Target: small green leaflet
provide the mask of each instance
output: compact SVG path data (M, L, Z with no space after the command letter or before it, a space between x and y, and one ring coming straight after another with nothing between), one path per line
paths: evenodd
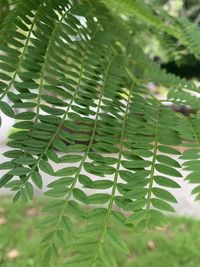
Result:
M155 166L156 170L160 172L161 173L172 176L178 177L182 177L182 174L175 169L171 167L161 164L155 164Z
M6 174L2 176L0 180L0 188L4 186L11 180L13 176L9 174Z
M159 161L161 163L174 167L181 168L180 164L175 160L165 155L157 155L156 157L157 161Z
M57 179L57 180L52 182L49 184L48 185L49 188L60 187L64 187L69 185L73 182L74 178L72 177L62 177L64 178Z
M67 193L69 190L67 187L59 188L61 187L57 187L53 188L49 190L44 193L46 196L57 198L64 197Z
M35 171L34 171L31 176L31 178L34 184L40 189L42 189L43 183L42 178L39 172Z
M167 178L163 176L154 176L154 180L158 185L171 188L180 188L180 185L176 182L171 179Z
M175 197L169 192L163 189L154 187L152 190L152 191L154 195L155 196L162 199L173 203L177 203L177 201Z
M14 176L20 176L25 175L30 172L30 169L25 167L17 167L13 169L8 173Z
M10 105L3 101L0 101L0 108L5 115L9 117L14 118L15 114L13 110Z
M95 193L97 194L90 195L88 198L90 203L93 204L103 204L108 202L109 201L110 195L102 193Z
M68 167L61 169L55 172L55 176L70 176L76 173L78 169L77 167Z
M156 208L162 210L170 212L174 212L174 209L171 205L164 201L160 199L154 198L152 198L151 201L152 205Z
M39 165L40 169L44 172L50 175L54 175L54 171L52 167L48 162L44 160L40 160Z
M88 204L89 203L87 195L82 191L80 189L74 188L73 191L73 196L78 200L85 204Z

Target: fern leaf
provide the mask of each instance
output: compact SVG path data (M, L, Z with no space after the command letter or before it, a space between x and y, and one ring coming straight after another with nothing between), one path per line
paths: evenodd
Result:
M197 26L190 28L190 22L174 19L163 12L158 16L154 9L142 1L114 0L108 1L42 0L20 0L15 3L11 11L4 19L1 25L0 66L0 109L6 115L16 120L13 126L16 131L9 136L8 146L10 150L3 153L7 160L0 164L0 168L4 173L0 180L0 187L4 186L15 192L14 201L21 200L25 202L33 198L34 186L43 189L43 173L50 175L52 180L48 185L45 193L50 199L43 209L47 216L40 222L45 234L41 243L46 249L44 256L44 264L49 264L65 246L68 259L62 266L69 266L112 267L117 265L113 251L128 254L128 249L116 230L115 225L131 230L139 231L159 225L166 219L162 212L172 212L177 201L171 190L179 187L178 179L182 178L181 167L189 172L187 181L197 184L193 192L200 199L200 188L198 174L199 144L199 114L184 118L165 106L152 95L148 87L149 82L169 88L168 101L186 104L199 109L199 87L192 81L188 81L167 72L145 55L143 45L137 39L142 30L156 36L155 29L159 29L165 36L181 41L198 59L198 43L194 36L198 34ZM187 147L186 151L181 154L175 147L181 145ZM179 155L185 161L181 166L178 159ZM78 232L76 222L81 225ZM116 8L121 14L116 14ZM129 15L134 15L133 21ZM129 216L124 216L127 211Z
M1 101L7 94L14 84L21 70L23 61L27 52L28 47L30 43L31 38L38 15L43 5L44 1L37 1L33 3L31 0L26 2L22 1L17 6L17 7L12 10L6 18L4 25L1 30L1 37L3 41L0 49L3 54L1 57L1 67L2 73L1 80L1 84L4 85L2 89L3 89L0 96ZM32 19L24 18L23 14L24 10ZM10 58L11 60L12 66L5 62ZM13 26L17 25L17 30L13 31Z
M188 143L183 144L186 148L186 149L183 153L180 158L184 160L183 167L183 169L189 172L189 174L184 179L190 183L195 185L193 190L192 193L196 195L196 200L199 200L200 194L199 188L199 184L200 182L198 172L199 174L199 165L198 167L199 159L199 138L200 134L199 129L199 117L198 115L195 117L187 118L183 118L180 120L179 127L180 134L181 134L183 139Z

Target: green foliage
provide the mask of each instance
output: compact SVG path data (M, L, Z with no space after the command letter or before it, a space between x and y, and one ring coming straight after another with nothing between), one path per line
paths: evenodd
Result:
M140 267L147 265L151 267L160 267L160 265L166 267L175 265L178 267L188 267L198 266L200 258L199 251L197 244L200 242L199 225L199 221L191 219L173 217L169 219L171 225L160 229L153 229L145 233L134 233L127 230L123 231L118 224L113 225L115 231L120 232L126 245L121 241L114 244L113 252L116 258L118 266L129 267L135 266ZM8 267L26 267L41 266L40 261L43 256L43 251L40 245L43 228L35 228L46 221L43 220L43 214L40 210L47 200L39 199L29 202L26 206L22 203L18 202L13 205L11 198L1 198L0 204L1 210L1 218L6 217L6 222L0 226L0 236L2 245L0 253L1 259L1 265ZM59 253L59 259L53 259L52 266L60 266L62 262L66 259L66 249ZM84 227L83 223L75 221L76 225L76 230ZM13 251L18 252L15 258L10 257ZM68 213L71 219L75 219L73 213ZM109 241L110 243L114 240L109 234ZM127 248L129 257L123 253ZM152 249L149 248L149 243L154 245ZM48 221L55 219L55 216ZM67 228L66 229L65 234L67 234ZM67 241L64 246L66 248ZM166 263L166 258L168 259Z
M139 42L138 33L144 32L157 36L157 30L181 43L198 59L200 48L198 42L199 28L187 21L175 19L164 12L159 18L151 7L141 1L116 0L108 1L28 0L17 1L11 12L4 19L1 30L0 63L1 70L0 95L0 109L6 115L17 120L13 126L17 131L9 136L8 147L11 149L3 154L8 160L0 165L0 169L6 171L0 180L0 187L5 186L15 192L14 201L20 199L26 202L33 197L34 185L40 189L43 187L43 172L55 178L49 185L45 195L52 198L44 208L46 214L44 229L49 229L41 242L45 249L43 266L49 265L52 258L58 256L61 248L67 243L70 256L63 266L117 266L112 247L122 253L129 254L126 245L112 226L118 223L121 227L139 231L157 226L166 221L162 211L172 212L177 199L169 192L169 188L179 188L178 179L182 178L181 167L178 160L172 159L170 155L180 156L177 146L186 146L187 150L181 156L184 161L183 168L191 172L186 179L192 183L200 184L198 174L199 144L199 115L188 118L180 116L153 95L148 85L149 82L166 87L169 91L168 101L187 104L198 110L200 98L193 93L199 94L199 87L192 81L188 81L163 70L144 53L143 44ZM74 219L68 216L69 211L76 215L78 221L86 221L84 228L79 231L75 228ZM199 200L200 190L199 184L193 191ZM89 211L82 206L90 207ZM52 163L56 163L56 170Z

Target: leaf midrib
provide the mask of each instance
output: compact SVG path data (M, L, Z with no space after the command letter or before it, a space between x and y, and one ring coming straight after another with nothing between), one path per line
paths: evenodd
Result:
M104 224L102 233L98 244L95 251L95 254L91 262L91 267L95 267L96 261L97 261L100 250L105 240L105 237L109 222L112 210L115 194L117 187L117 183L119 175L119 170L120 170L122 154L123 150L123 146L125 135L125 130L127 115L128 115L132 92L132 90L134 85L133 83L129 91L128 97L127 104L124 116L122 127L120 142L118 156L118 162L116 168L116 172L115 172L113 184L110 198L108 206L107 215L106 213Z

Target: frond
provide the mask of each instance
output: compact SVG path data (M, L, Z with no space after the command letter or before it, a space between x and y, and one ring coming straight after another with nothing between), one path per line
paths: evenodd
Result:
M28 1L25 3L24 1L20 1L16 7L9 13L4 22L3 26L1 30L1 48L0 46L1 54L1 60L0 64L1 70L1 91L0 100L3 100L4 98L13 86L18 77L18 75L21 70L21 66L28 48L31 37L35 24L36 19L43 2L39 1ZM28 17L24 17L24 13L26 13Z
M110 0L109 4L114 10L114 11L118 12L118 10L122 10L120 11L128 15L133 15L137 17L140 21L144 23L154 27L167 33L179 39L180 35L180 32L178 27L174 27L173 22L172 25L166 25L166 23L164 23L164 18L161 13L159 16L158 16L151 6L146 4L145 5L143 1L134 1L122 0L124 1ZM102 1L105 5L109 5L107 1L102 0Z
M115 228L115 223L131 231L142 230L160 225L165 219L163 212L172 212L176 203L172 190L180 187L178 181L182 176L178 158L181 154L176 147L182 145L190 148L180 156L185 160L184 167L191 172L186 179L192 182L199 183L197 176L198 168L196 161L199 148L199 117L182 118L152 95L148 87L149 82L169 88L168 97L169 102L184 103L198 109L199 105L199 88L195 83L168 73L146 55L142 46L137 40L138 33L147 26L152 35L158 30L179 40L198 57L198 43L192 40L187 28L163 12L159 18L153 9L140 1L108 1L103 1L89 0L85 1L61 0L19 0L4 19L1 28L0 65L1 69L0 80L0 108L2 112L16 120L13 126L16 131L9 136L8 149L4 154L7 159L0 167L5 173L0 180L0 187L5 186L15 192L14 201L20 199L26 202L33 197L34 187L43 188L43 173L48 174L53 179L45 193L50 199L44 208L46 215L41 223L45 233L42 243L46 251L44 255L44 266L49 266L51 255L56 254L68 241L67 250L70 259L62 266L112 267L117 265L111 248L128 254L128 249ZM85 226L77 231L75 220L79 222L85 221ZM193 192L199 197L199 184ZM130 14L135 16L133 22L128 19ZM120 8L120 15L115 14L116 8ZM170 23L166 24L165 19L169 19ZM70 213L74 215L75 219L70 217Z
M199 88L195 84L193 81L189 81L185 79L179 77L171 73L166 72L166 70L161 68L158 63L156 63L148 58L142 51L141 48L136 45L134 45L134 50L133 48L131 52L133 56L133 60L131 62L129 67L135 74L140 81L142 83L146 83L151 82L157 85L166 87L166 88L171 89L173 90L169 90L170 97L174 92L175 87L177 92L187 90L193 92L199 92Z
M177 20L180 25L181 25L182 31L182 38L187 41L187 46L192 54L199 60L200 58L200 48L199 44L200 36L200 31L198 25L195 24L190 22L191 21L181 18L180 18Z
M200 144L199 142L200 140L199 115L195 116L193 116L189 118L187 118L181 117L178 127L180 133L183 140L183 145L185 149L180 158L184 161L182 165L184 170L190 173L185 177L186 181L194 185L195 185L192 194L196 195L196 200L199 200L200 194L200 188L199 183L200 185L199 172L199 152Z
M183 105L187 105L194 108L194 109L198 109L199 107L200 100L199 95L191 92L189 92L186 90L170 90L168 93L168 97L169 101L177 103L181 103Z

